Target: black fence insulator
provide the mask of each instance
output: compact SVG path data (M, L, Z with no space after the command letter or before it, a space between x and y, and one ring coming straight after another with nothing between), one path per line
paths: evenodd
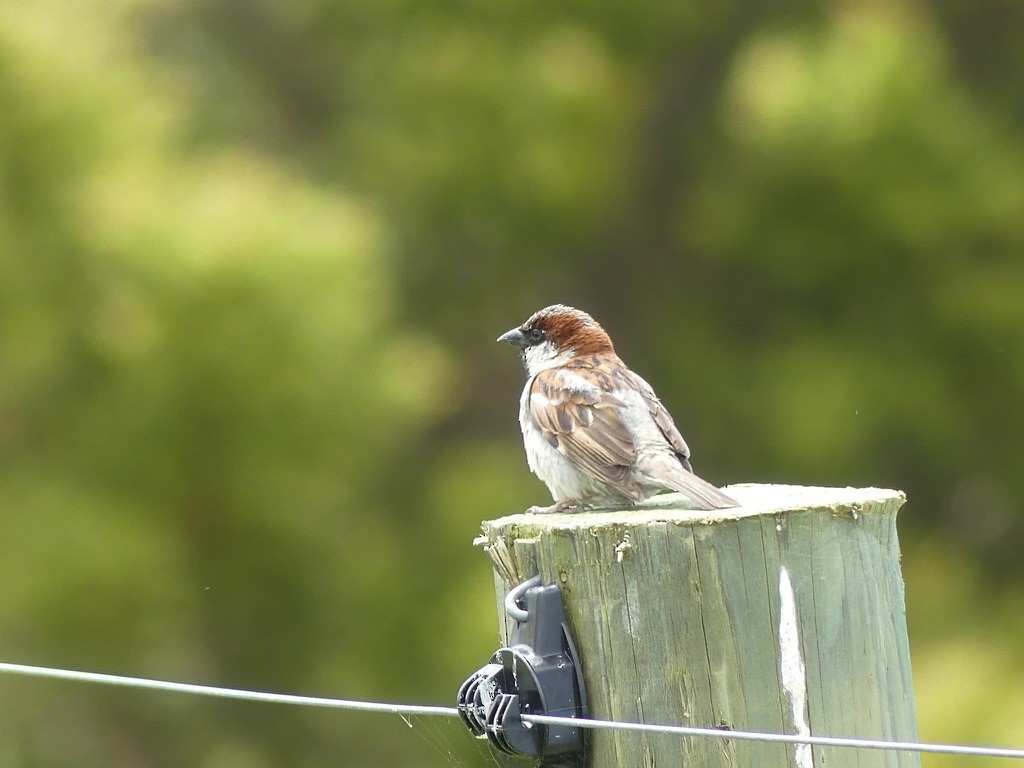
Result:
M538 579L513 589L513 602L520 604L508 646L498 650L487 664L468 678L458 691L458 710L461 718L477 738L486 738L495 749L503 753L537 758L545 768L583 768L586 763L586 729L573 725L543 725L524 722L521 715L546 715L575 718L587 718L586 698L579 658L566 622L560 588L556 585L541 586ZM519 619L525 609L525 620Z

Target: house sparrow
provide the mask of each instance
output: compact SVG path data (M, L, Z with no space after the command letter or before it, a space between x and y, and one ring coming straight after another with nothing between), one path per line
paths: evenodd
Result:
M648 383L622 363L604 329L585 312L563 305L554 305L538 311L521 326L508 331L497 339L520 348L529 377L520 400L520 421L529 467L549 488L556 504L546 508L531 507L531 512L556 512L579 506L630 504L668 490L682 492L704 510L738 506L737 502L693 473L689 460L690 451L669 414Z

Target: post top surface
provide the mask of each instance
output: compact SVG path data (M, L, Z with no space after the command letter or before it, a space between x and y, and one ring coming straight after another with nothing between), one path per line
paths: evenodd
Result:
M685 495L678 493L661 494L633 507L620 509L608 508L582 512L550 514L516 514L485 522L485 528L500 528L516 524L542 525L546 528L568 529L600 527L607 525L632 525L656 522L695 523L710 523L762 515L816 510L827 513L893 514L905 503L905 495L899 490L874 488L828 487L745 483L727 486L722 489L739 502L739 507L711 511L696 509Z

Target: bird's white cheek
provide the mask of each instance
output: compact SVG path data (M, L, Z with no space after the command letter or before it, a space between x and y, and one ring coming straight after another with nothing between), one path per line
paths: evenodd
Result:
M540 344L526 348L524 355L525 362L530 376L534 376L541 371L552 368L562 366L569 362L573 356L571 351L559 352L555 345L550 341L546 341Z

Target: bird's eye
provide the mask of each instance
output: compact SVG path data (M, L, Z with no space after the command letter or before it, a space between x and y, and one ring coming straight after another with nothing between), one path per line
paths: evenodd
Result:
M539 328L533 328L528 332L528 336L531 341L536 343L541 341L544 337L544 331Z

